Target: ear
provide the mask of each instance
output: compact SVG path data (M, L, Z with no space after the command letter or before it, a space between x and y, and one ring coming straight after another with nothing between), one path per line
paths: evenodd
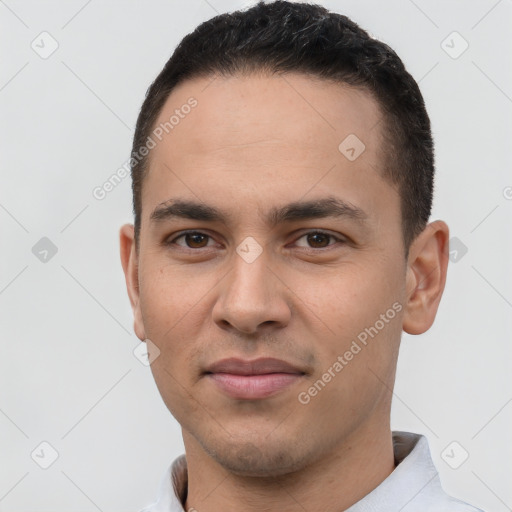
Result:
M121 260L126 282L127 290L134 315L134 328L135 334L143 342L146 338L140 307L139 294L138 269L138 254L136 248L134 232L134 226L131 224L124 224L120 230L120 252Z
M405 311L403 319L403 330L410 334L420 334L426 332L433 324L445 285L448 265L448 255L449 227L442 221L436 221L427 225L425 229L420 233L412 243L409 252L407 267L406 286L407 294Z

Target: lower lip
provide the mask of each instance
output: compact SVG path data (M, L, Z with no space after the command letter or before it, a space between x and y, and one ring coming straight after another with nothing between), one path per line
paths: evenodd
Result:
M236 399L260 399L268 397L282 391L299 380L303 376L299 374L277 373L254 375L242 375L223 373L216 373L208 375L223 392L229 396Z

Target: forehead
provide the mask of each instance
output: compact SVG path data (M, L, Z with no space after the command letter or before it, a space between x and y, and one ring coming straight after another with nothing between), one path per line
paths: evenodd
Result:
M169 96L154 127L164 127L155 148L151 150L149 172L143 190L143 203L153 207L180 191L184 195L210 203L216 201L227 207L235 191L237 196L282 203L284 199L293 201L308 193L313 197L339 190L344 199L352 204L373 202L381 192L393 195L395 191L382 177L383 156L381 149L381 112L374 98L366 91L298 74L272 75L253 74L242 76L200 78L183 82Z
M174 126L163 136L171 143L165 147L167 155L179 157L186 153L188 157L225 148L227 153L251 151L247 146L275 142L292 145L300 154L302 145L319 152L337 153L340 142L351 134L356 134L370 151L377 150L381 114L377 103L369 93L361 89L300 74L266 75L262 73L224 77L210 77L186 81L180 85L172 92L159 115L156 125L163 125L174 115L176 121L176 116L193 97L198 104Z

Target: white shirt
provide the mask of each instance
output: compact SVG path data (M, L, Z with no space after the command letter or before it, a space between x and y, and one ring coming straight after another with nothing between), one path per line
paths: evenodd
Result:
M397 465L394 471L377 487L367 495L349 508L345 512L483 512L478 509L457 499L451 497L444 492L441 486L438 473L431 458L427 440L424 436L406 432L393 432L393 443L395 459ZM182 503L185 499L187 491L187 469L185 456L181 455L173 463L166 472L161 482L157 501L140 512L185 512Z

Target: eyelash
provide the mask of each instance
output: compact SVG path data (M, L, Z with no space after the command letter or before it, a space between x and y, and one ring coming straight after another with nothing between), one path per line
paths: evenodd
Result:
M175 243L179 239L184 237L187 235L202 235L212 239L213 237L203 232L190 230L182 232L172 239L164 242L164 245L169 246L177 246L181 249L187 251L194 252L198 252L203 249L209 249L209 246L198 248L193 248L189 247L181 246ZM298 240L309 235L314 235L318 234L323 235L335 240L338 243L346 243L345 240L330 233L320 230L312 230L302 234L297 240ZM307 251L319 252L328 250L332 247L336 246L338 244L331 244L323 248L305 247L300 248Z

